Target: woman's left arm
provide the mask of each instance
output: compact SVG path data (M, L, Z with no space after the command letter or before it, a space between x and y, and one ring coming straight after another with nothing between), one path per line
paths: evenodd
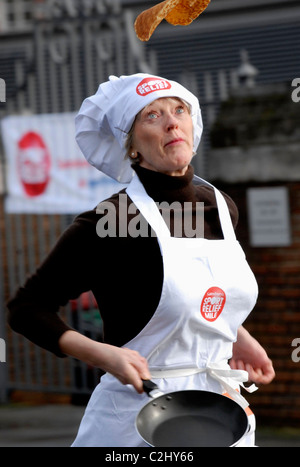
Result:
M275 378L275 373L272 362L269 358L266 352L256 339L253 338L245 328L241 326L238 331L237 341L233 345L233 356L229 363L231 368L245 370L249 373L249 380L257 384L268 384Z

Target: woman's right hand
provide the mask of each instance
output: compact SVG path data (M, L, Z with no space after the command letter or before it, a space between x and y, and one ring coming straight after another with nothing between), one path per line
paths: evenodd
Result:
M120 348L112 345L100 343L92 340L85 336L75 331L70 330L65 332L61 337L59 341L60 348L64 354L71 356L95 367L100 368L116 377L123 385L132 384L138 393L143 393L143 388L142 379L150 379L151 376L148 367L147 360L136 351L126 348Z
M142 379L150 379L151 376L148 367L147 360L136 351L126 348L120 348L110 345L102 344L101 353L101 359L104 358L104 362L101 367L104 370L118 378L121 383L125 385L128 384L132 384L138 393L143 393L143 386Z

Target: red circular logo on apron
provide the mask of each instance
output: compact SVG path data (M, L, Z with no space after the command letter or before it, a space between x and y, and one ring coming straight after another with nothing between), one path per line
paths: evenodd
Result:
M216 320L219 317L223 310L226 302L226 296L225 292L221 289L217 287L211 287L205 294L202 301L200 310L202 315L207 321L212 322Z

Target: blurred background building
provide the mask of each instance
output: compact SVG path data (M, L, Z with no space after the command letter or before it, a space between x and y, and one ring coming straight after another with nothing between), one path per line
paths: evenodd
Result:
M87 172L83 179L79 153L74 144L73 118L83 99L96 91L99 84L111 74L119 75L140 72L148 72L179 81L198 95L202 108L205 130L199 153L193 163L197 174L215 183L234 198L240 210L239 237L258 280L261 292L258 303L246 326L266 349L274 362L277 377L275 381L249 397L258 418L270 424L299 426L300 420L300 366L295 339L300 338L300 105L296 85L300 86L300 6L298 0L213 0L205 12L188 27L174 27L163 21L148 43L141 43L135 36L133 24L138 13L158 2L134 0L2 0L0 4L0 78L4 81L0 90L1 149L0 196L0 337L6 341L6 362L0 363L0 400L6 401L30 392L72 395L73 399L89 394L97 379L97 373L72 360L62 361L36 348L19 336L11 333L5 322L5 301L36 267L81 207L77 196L73 196L73 204L56 203L32 195L29 187L18 178L16 157L34 140L22 136L34 131L43 137L46 144L39 143L44 152L46 145L60 175L73 164L74 173L68 172L69 193L80 193L91 210L109 190L117 191L117 187L94 173ZM101 323L92 297L86 294L63 309L62 313L70 322L89 335L101 339ZM80 166L81 177L74 171Z

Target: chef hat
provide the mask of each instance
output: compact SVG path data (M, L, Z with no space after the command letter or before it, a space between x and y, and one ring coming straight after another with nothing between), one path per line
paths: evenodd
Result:
M190 104L194 130L194 149L195 153L200 142L203 126L198 98L178 83L148 74L138 74L118 77L110 76L108 81L100 85L96 94L85 99L75 120L77 142L83 154L89 163L107 175L122 183L129 183L134 173L131 167L131 161L126 156L125 142L136 116L145 106L162 97L178 97Z

